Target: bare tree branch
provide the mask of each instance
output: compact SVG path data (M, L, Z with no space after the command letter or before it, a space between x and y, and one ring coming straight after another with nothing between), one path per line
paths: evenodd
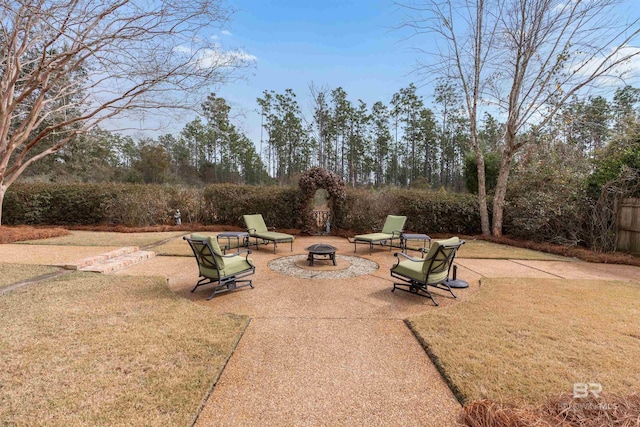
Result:
M88 131L104 120L137 111L167 109L196 109L206 97L213 85L223 83L232 77L235 70L250 65L255 58L241 51L224 51L214 40L212 31L224 28L233 12L224 6L223 0L64 0L58 1L36 0L5 0L0 8L0 207L6 189L34 162L57 151L75 136Z

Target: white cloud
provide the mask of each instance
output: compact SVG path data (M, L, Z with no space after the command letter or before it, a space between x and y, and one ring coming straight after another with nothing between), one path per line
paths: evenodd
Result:
M193 56L193 61L200 69L215 68L225 68L257 61L257 57L246 52L240 49L231 51L223 51L221 47L217 44L214 44L212 48L207 48L196 51L186 46L177 46L174 50L177 52Z
M640 78L640 48L631 46L624 46L618 49L612 48L604 55L581 59L577 57L571 68L572 72L581 77L586 78L602 69L614 65L610 70L596 80L601 85L618 87L621 83L621 79L630 80L636 80Z
M221 33L222 35L226 36L230 36L233 34L230 31L226 30L222 30Z

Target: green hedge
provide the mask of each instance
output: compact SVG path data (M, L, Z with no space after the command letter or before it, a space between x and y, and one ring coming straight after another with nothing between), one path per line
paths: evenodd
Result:
M336 214L337 227L361 233L368 232L375 228L381 228L388 214L407 216L406 230L423 233L443 233L476 234L480 232L480 223L476 197L468 194L451 193L443 191L391 189L381 191L349 189L347 193L347 199L344 206Z
M74 225L116 224L120 225L139 226L166 224L172 223L175 209L180 209L183 221L202 222L204 217L204 210L202 192L198 190L161 186L126 184L39 184L15 184L10 187L5 196L3 211L3 223L11 225L23 224Z
M226 184L212 185L199 189L149 185L123 184L17 184L10 187L5 197L3 223L10 224L86 225L111 224L138 226L172 224L175 209L180 209L183 223L223 224L244 227L242 214L262 213L267 225L282 229L301 229L303 225L302 210L305 205L303 193L296 187L263 187ZM368 232L382 225L388 214L407 215L407 230L428 233L457 233L472 234L480 232L475 196L434 191L392 189L380 191L349 189L345 203L337 207L332 227L355 232Z
M276 187L270 186L266 187L221 184L207 186L204 190L204 198L207 212L206 223L232 225L244 227L242 215L261 213L268 227L302 229L303 221L300 214L303 204L303 195L298 187Z

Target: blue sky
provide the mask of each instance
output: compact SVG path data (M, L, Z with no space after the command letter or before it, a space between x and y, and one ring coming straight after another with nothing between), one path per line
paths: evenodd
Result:
M393 94L413 82L419 86L418 93L429 107L433 93L433 87L420 85L419 77L414 72L416 61L426 59L413 49L419 43L429 43L426 36L407 40L408 30L398 29L407 11L400 8L390 0L332 0L318 1L292 0L226 0L236 12L226 30L211 34L213 42L224 49L239 49L246 54L255 57L255 67L240 73L245 78L210 90L226 99L232 108L232 122L258 146L260 139L260 117L256 100L266 90L282 93L288 88L292 89L306 118L311 120L312 102L309 92L309 83L331 90L342 86L352 103L361 98L370 108L375 101L389 103ZM194 115L178 120L165 120L171 124L159 131L144 131L146 136L170 133L177 135L188 121L194 119ZM640 56L631 66L637 76L640 69ZM148 118L140 127L154 127L153 118ZM605 83L600 89L610 94L615 90ZM620 81L615 81L615 87L619 87Z
M401 23L402 12L388 0L330 0L319 2L283 0L232 0L230 5L237 10L229 26L229 34L219 33L219 41L224 48L239 48L256 58L256 67L244 73L247 78L219 88L216 92L229 102L237 116L234 121L256 144L260 137L260 117L255 111L258 107L256 100L266 89L281 93L290 87L298 97L298 102L305 113L310 112L311 102L308 86L312 82L317 86L333 89L342 86L352 103L361 98L369 107L376 101L388 102L393 94L417 78L411 74L416 59L408 44L402 41L405 33L393 29Z

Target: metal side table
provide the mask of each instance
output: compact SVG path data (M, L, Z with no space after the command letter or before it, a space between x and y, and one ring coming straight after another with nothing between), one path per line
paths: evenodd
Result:
M431 244L431 239L429 235L423 234L412 234L402 233L400 236L400 243L402 252L406 254L407 248L407 241L421 241L423 245L422 249L417 249L421 252L421 256L424 257L424 254L428 248Z
M217 241L220 242L220 239L226 239L227 244L221 247L226 255L226 251L232 249L231 242L234 238L236 241L236 246L238 250L242 247L249 247L249 232L222 232L217 235Z

